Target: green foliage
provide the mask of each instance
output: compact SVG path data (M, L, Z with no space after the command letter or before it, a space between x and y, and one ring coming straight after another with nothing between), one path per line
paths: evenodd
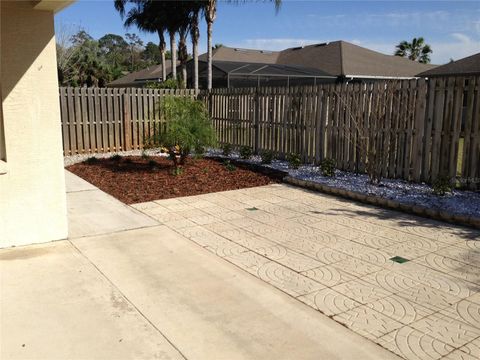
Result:
M222 145L222 153L224 156L228 156L232 153L233 149L233 146L231 144L227 143L226 143Z
M90 165L94 164L98 162L98 159L97 158L92 156L93 157L89 157L86 161L86 163Z
M186 158L192 150L203 148L216 145L216 140L215 131L203 103L190 98L172 97L166 97L163 102L159 111L162 118L166 123L166 130L158 129L157 134L153 139L153 142L168 149L170 157L176 168L179 164L183 164Z
M122 156L118 154L115 154L111 156L110 159L117 162L121 160L122 158Z
M452 192L453 188L452 180L445 176L443 176L438 178L434 181L432 185L434 195L443 196L447 194Z
M174 176L178 176L182 175L184 171L183 168L179 167L175 167L172 171L171 175L172 174Z
M293 169L297 169L301 164L302 162L299 154L295 153L290 153L292 154L287 154L286 159L289 164L289 167Z
M261 154L261 160L263 164L271 164L271 163L274 158L274 152L270 150L263 150Z
M178 80L171 78L168 79L162 82L147 82L146 87L145 85L146 88L155 89L177 89L181 88L181 84Z
M327 177L333 177L335 176L336 164L335 160L333 159L326 158L322 160L321 165L321 170L323 175Z
M397 56L406 57L411 60L420 62L421 63L430 63L430 54L433 52L430 45L426 44L423 36L418 38L413 38L411 42L406 41L402 41L396 46L396 50L395 55Z
M225 162L223 163L225 167L228 171L234 171L238 168L228 160L227 161L223 161Z
M239 152L242 159L249 159L253 154L253 149L249 146L243 145L245 146L241 146Z

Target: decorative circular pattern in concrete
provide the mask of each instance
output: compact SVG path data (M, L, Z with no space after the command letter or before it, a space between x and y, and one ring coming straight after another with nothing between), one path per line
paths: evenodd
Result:
M339 322L351 329L406 359L480 359L480 231L451 225L357 203L281 184L132 205L137 209L158 220L206 249Z

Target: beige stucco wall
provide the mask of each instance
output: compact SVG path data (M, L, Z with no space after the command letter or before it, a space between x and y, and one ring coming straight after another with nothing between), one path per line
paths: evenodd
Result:
M27 1L9 2L1 1L1 83L6 156L6 174L0 174L0 247L28 244L62 239L67 237L66 201L58 94L53 11L33 10L33 2Z

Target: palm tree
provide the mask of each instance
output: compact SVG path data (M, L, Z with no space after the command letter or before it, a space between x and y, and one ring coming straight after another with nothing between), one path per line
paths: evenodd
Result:
M193 85L195 90L199 90L198 60L198 44L200 35L199 28L199 20L200 12L202 9L202 4L199 2L193 2L191 10L192 10L190 24L190 34L192 42L193 64Z
M175 2L166 0L162 1L156 0L114 0L114 5L122 17L126 17L124 25L128 27L135 24L140 30L148 32L156 32L159 36L159 48L162 60L162 75L165 81L166 71L165 55L166 51L166 43L164 33L168 31L170 39L172 76L176 80L176 63L177 53L175 35L179 26L179 22L175 7ZM126 15L126 5L129 1L133 6Z
M395 55L397 56L406 57L411 60L420 62L421 63L430 63L430 54L433 52L430 45L426 44L423 36L418 38L413 38L412 42L402 41L396 46L396 50Z
M207 62L208 62L207 67L208 74L207 83L207 88L210 90L212 87L212 57L213 53L212 42L212 34L213 22L215 21L216 15L217 0L204 0L204 12L205 18L207 25ZM276 12L278 12L281 6L282 0L270 0L274 2Z

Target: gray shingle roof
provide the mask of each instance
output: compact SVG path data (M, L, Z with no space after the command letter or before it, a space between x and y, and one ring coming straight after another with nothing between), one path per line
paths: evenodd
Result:
M423 64L404 58L391 55L387 55L371 50L343 41L329 42L331 43L318 44L302 47L288 49L281 51L278 59L278 63L289 64L295 64L322 69L327 72L339 76L372 77L415 77L419 72L431 69L436 65Z
M154 65L135 72L130 73L107 84L108 87L116 87L139 86L149 81L157 81L163 79L162 74L162 65ZM167 60L166 67L167 76L171 73L171 69L170 60Z
M418 74L418 76L427 77L441 76L456 75L480 75L480 53L452 62Z

